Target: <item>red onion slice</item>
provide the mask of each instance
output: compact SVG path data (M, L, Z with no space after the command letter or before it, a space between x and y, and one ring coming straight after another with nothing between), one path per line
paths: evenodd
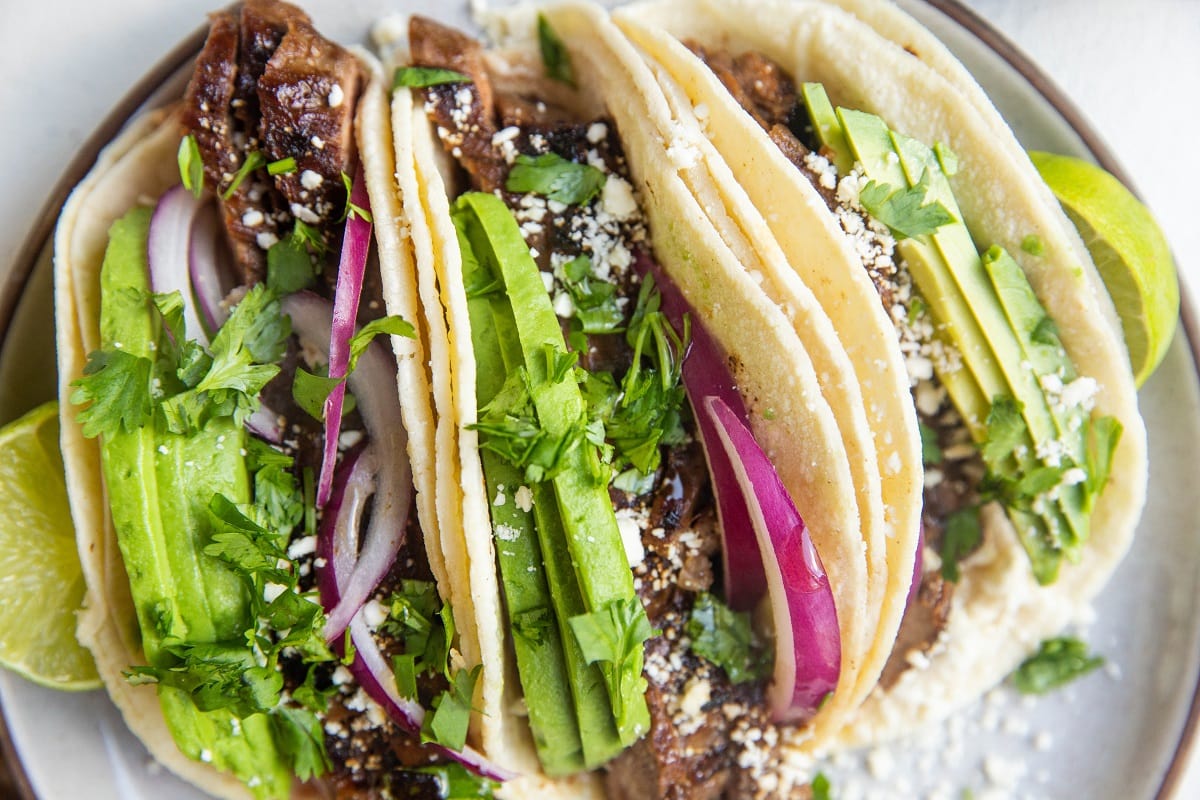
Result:
M192 225L188 260L192 291L204 328L209 336L214 336L229 316L229 310L221 302L234 287L235 281L228 268L228 261L222 256L220 221L216 207L206 203L199 211Z
M802 722L811 718L837 684L841 665L841 641L833 595L820 558L803 521L775 469L742 420L720 397L703 398L701 415L710 419L716 427L718 440L733 467L736 483L716 486L718 493L740 493L746 499L766 574L775 633L775 664L773 680L766 696L775 721Z
M731 486L736 482L728 459L717 442L714 423L696 407L701 397L718 396L743 423L749 420L744 403L727 368L723 352L701 324L678 288L656 262L640 251L636 257L637 270L643 275L652 275L662 298L661 308L677 331L682 331L684 316L691 315L691 344L682 364L682 380L693 406L713 486ZM726 604L736 611L751 611L767 591L767 580L746 501L740 492L718 492L716 497L721 525Z
M350 340L354 333L368 255L372 225L362 215L355 213L346 219L337 280L334 297L333 320L328 354L329 358L328 375L332 378L342 378L346 376L350 354ZM322 508L329 500L334 462L336 457L346 385L341 383L330 394L324 404L325 424L325 441L316 499L317 508ZM370 207L363 171L360 163L352 186L350 203L369 212Z
M282 444L284 436L283 418L275 411L260 403L259 407L246 419L245 426L252 434L264 440L277 445Z
M329 612L326 630L326 638L331 641L341 636L353 616L366 601L390 568L403 541L413 495L411 468L407 455L407 439L398 397L396 368L388 350L381 339L372 342L360 358L356 369L347 382L356 399L378 466L376 495L373 502L371 520L353 571L342 585L339 599ZM328 302L309 292L298 292L281 300L283 310L291 317L293 328L305 343L321 350L330 339L333 311ZM332 445L336 455L337 440Z
M323 607L329 608L339 605L357 566L357 531L367 500L374 491L375 468L369 447L348 455L337 471L330 502L326 509L318 548L317 579ZM399 695L394 675L361 613L356 613L348 626L356 655L349 669L358 683L396 723L411 733L419 733L426 711L417 701ZM495 781L508 780L516 776L497 766L469 747L458 753L437 745L436 750L477 774ZM334 642L335 651L341 649L340 640Z
M180 292L183 299L183 317L186 337L207 346L209 338L197 315L189 277L190 242L194 221L202 206L201 202L180 184L167 190L160 198L152 215L148 235L147 250L151 290L157 293Z

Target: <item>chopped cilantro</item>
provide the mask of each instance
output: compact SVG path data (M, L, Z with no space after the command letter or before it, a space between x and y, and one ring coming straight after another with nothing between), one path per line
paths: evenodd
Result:
M178 148L177 158L181 182L185 189L191 192L199 200L204 188L204 167L197 140L190 134L183 137Z
M457 762L408 770L414 773L433 776L438 784L440 800L492 800L497 784L493 781L474 774Z
M911 238L932 233L942 226L955 221L954 217L940 201L925 203L929 185L929 174L927 169L917 184L909 188L901 189L871 180L860 193L860 203L869 214L887 227L897 239Z
M591 201L602 189L606 179L604 173L594 166L572 162L555 153L545 153L535 157L523 154L518 156L508 175L505 186L508 191L516 193L534 193L567 205L583 205Z
M546 75L553 79L566 84L572 87L576 86L573 67L568 50L543 14L538 14L538 37L541 55Z
M417 681L418 669L417 665L418 655L414 653L403 653L393 657L393 670L399 694L407 699L418 700L418 688Z
M306 511L303 496L292 470L294 459L256 438L250 437L246 439L247 465L253 473L255 510L260 522L266 528L278 531L290 531L302 522Z
M359 359L377 335L384 334L409 338L415 338L416 332L413 325L398 315L393 315L374 320L362 327L350 340L350 355L347 372L348 375L354 372Z
M979 546L982 536L978 508L973 507L957 510L946 519L942 539L940 555L942 562L940 571L943 578L953 583L960 579L959 562Z
M310 287L315 281L316 275L313 259L303 239L294 233L289 233L273 244L267 251L267 286L278 295L286 295Z
M269 175L273 176L297 172L298 166L294 157L286 157L267 164L267 170Z
M472 83L472 79L468 75L449 69L413 66L397 67L393 76L392 89L407 88L420 88L453 83Z
M423 742L433 742L459 752L465 745L475 687L482 665L477 665L471 669L460 669L454 673L450 687L433 700L434 710L426 715L421 736Z
M616 332L622 327L624 316L616 298L617 286L593 275L591 259L586 255L580 255L565 264L557 271L572 300L575 311L574 318L579 321L583 334L604 334Z
M612 601L595 611L571 617L568 622L587 663L600 663L608 686L618 730L629 728L628 712L645 693L646 682L641 672L643 643L655 633L638 598L634 597Z
M1021 243L1021 249L1028 254L1035 256L1041 256L1044 252L1044 245L1039 236L1031 234L1024 237Z
M249 174L262 167L266 164L266 160L262 153L258 151L251 151L246 157L241 166L234 175L232 180L229 185L222 193L222 199L227 200L231 197Z
M1012 675L1014 687L1024 694L1042 694L1059 687L1096 669L1104 663L1103 657L1090 654L1085 643L1074 637L1060 637L1043 641L1037 653L1025 660Z
M514 615L513 624L514 633L525 641L536 646L542 646L546 641L546 637L553 622L552 611L546 607L538 607L524 610Z
M811 786L812 795L811 800L831 800L831 787L830 782L826 775L822 772L818 772L814 777Z
M293 772L300 781L307 781L314 777L328 773L333 767L324 745L324 729L318 716L308 709L280 705L270 711L269 718L274 741L284 756L289 759Z
M1061 342L1059 338L1057 326L1050 316L1043 316L1034 328L1030 335L1031 340L1035 343L1053 347L1061 347Z
M1115 452L1123 431L1121 423L1115 417L1107 416L1090 422L1087 438L1085 496L1085 511L1090 512L1096 499L1103 490L1109 479Z
M147 358L136 356L122 350L96 351L89 354L83 377L71 382L75 390L71 395L71 402L78 405L88 404L78 413L78 420L83 426L83 435L90 438L99 435L111 436L121 430L132 432L144 426L152 411L151 378L154 364Z
M986 440L983 444L981 450L984 461L992 469L1003 462L1021 442L1027 431L1026 424L1022 415L1023 408L1021 403L1010 395L997 395L993 400L986 421Z
M924 423L919 423L919 429L922 452L922 463L925 465L936 465L941 463L943 459L943 453L938 443L938 439L936 431Z
M349 218L357 217L368 223L372 223L373 219L369 210L355 204L352 199L353 182L351 176L344 171L342 171L341 175L346 194L346 205L340 218L339 221L343 221Z
M712 595L703 591L697 598L685 627L686 632L691 641L691 650L724 670L732 683L737 684L760 680L767 676L772 666L771 654L756 644L749 613L734 612Z
M308 372L302 368L297 368L293 379L292 390L293 399L299 407L315 419L323 422L325 418L325 404L330 394L345 381L341 378L333 378ZM343 414L348 413L348 409L343 405Z

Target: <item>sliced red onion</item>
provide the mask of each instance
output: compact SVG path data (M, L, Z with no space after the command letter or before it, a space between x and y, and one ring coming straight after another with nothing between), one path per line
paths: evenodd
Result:
M201 202L180 184L167 190L160 198L152 215L148 235L147 250L151 290L157 293L180 292L183 299L183 318L186 338L195 340L204 345L208 344L208 336L197 315L189 278L190 243L194 221L202 206Z
M732 466L717 442L715 424L696 407L701 397L718 396L744 424L748 419L745 405L727 368L724 353L700 323L680 291L656 262L640 251L636 257L637 270L643 275L652 275L662 298L660 307L677 331L682 331L684 316L689 314L691 322L691 344L682 364L682 380L696 414L701 439L714 488L735 484ZM734 610L750 612L767 592L767 580L746 501L741 492L718 492L716 497L721 525L726 603Z
M348 588L358 562L357 547L357 532L367 500L374 491L375 466L369 447L347 454L336 473L330 502L326 509L318 549L317 581L323 607L337 607ZM394 674L360 612L356 613L348 626L356 656L349 668L356 681L386 712L401 727L412 733L419 733L426 711L418 702L400 695L395 683ZM492 780L504 781L516 776L497 766L469 747L458 753L438 745L437 750L475 773ZM336 650L342 649L340 635L333 644Z
M366 601L389 570L403 541L413 494L411 468L407 455L407 440L398 397L396 368L388 350L378 338L365 351L347 382L356 399L378 465L377 486L369 527L364 537L355 568L343 584L339 600L329 611L325 637L331 641L342 635L350 620ZM309 345L322 350L331 337L333 310L329 302L309 292L299 292L282 299L282 309L291 317L293 329ZM333 446L335 455L338 443L334 440Z
M811 718L838 682L841 664L840 634L832 590L820 558L801 517L773 466L743 421L720 397L703 398L701 415L710 419L716 427L718 440L733 467L735 483L715 486L719 494L740 493L747 502L766 574L775 633L775 669L767 697L774 720L784 722L802 722Z
M342 378L346 376L350 354L350 340L354 333L368 255L372 226L361 214L352 214L346 219L334 300L332 329L329 341L329 377ZM345 394L345 384L339 384L329 395L324 404L325 424L325 441L316 499L317 508L322 508L329 499ZM350 201L353 205L369 211L369 202L362 167L360 163L352 187Z
M283 417L265 405L260 403L259 407L246 419L245 426L252 434L266 441L277 445L282 444L284 436Z
M205 204L199 211L192 225L188 260L192 291L204 328L209 336L214 336L229 316L228 308L221 303L235 285L235 281L228 267L228 261L221 256L221 241L220 222L217 209L210 204Z

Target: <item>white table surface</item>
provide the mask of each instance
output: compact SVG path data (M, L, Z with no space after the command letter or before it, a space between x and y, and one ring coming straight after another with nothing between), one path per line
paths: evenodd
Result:
M1020 46L1073 98L1117 155L1160 220L1174 248L1184 287L1200 295L1200 256L1187 249L1200 230L1195 209L1200 170L1200 2L1188 0L966 0ZM5 189L0 195L0 275L7 275L26 230L35 222L45 196L76 151L107 112L139 77L202 20L204 12L223 0L65 0L0 0L0 145L0 171ZM1177 798L1200 798L1200 751L1198 747ZM378 6L378 0L346 0Z

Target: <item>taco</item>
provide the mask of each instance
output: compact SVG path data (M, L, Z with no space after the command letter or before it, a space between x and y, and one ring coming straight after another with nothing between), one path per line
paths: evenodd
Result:
M666 99L641 58L597 7L565 4L492 16L495 49L421 16L382 24L375 34L394 55L393 116L398 184L415 253L432 359L444 544L453 598L469 594L476 617L457 621L477 645L481 671L480 745L488 757L526 776L504 788L512 797L535 791L636 797L783 793L801 773L777 769L813 731L835 731L866 693L858 685L885 593L879 586L889 553L876 448L852 364L830 319L800 281L783 273L780 251L762 247L708 199L725 190L703 172L685 184L680 175L696 165L700 149L670 117ZM919 464L915 425L895 430L895 458ZM765 276L793 287L795 301L782 309L759 286ZM774 623L774 659L748 621L754 610ZM917 532L913 523L892 537L907 542L910 580Z
M930 33L889 4L864 0L802 3L701 1L640 3L617 12L617 22L651 62L680 125L703 133L718 154L709 169L741 183L760 218L846 338L887 333L900 347L913 389L908 409L893 412L899 425L916 413L924 445L924 562L911 599L888 574L892 599L876 654L889 659L878 687L839 738L857 744L888 739L962 706L1005 677L1046 638L1060 632L1098 592L1128 548L1143 503L1147 478L1144 428L1116 315L1084 247L1003 120L968 73ZM866 319L838 313L846 298L875 293L886 315ZM907 503L885 489L885 506ZM864 384L868 409L876 395Z
M386 91L378 63L324 39L301 10L274 0L252 0L212 16L210 32L182 101L137 118L105 151L65 206L55 237L56 314L64 462L88 594L77 635L92 651L107 689L129 725L160 763L207 792L223 797L370 796L401 786L413 796L441 797L448 785L486 790L484 776L503 777L466 745L471 697L452 616L472 617L469 598L452 610L440 592L448 583L434 504L433 414L413 265L399 222ZM399 689L389 659L402 651L413 659L412 690ZM438 745L423 742L421 726L436 730Z

